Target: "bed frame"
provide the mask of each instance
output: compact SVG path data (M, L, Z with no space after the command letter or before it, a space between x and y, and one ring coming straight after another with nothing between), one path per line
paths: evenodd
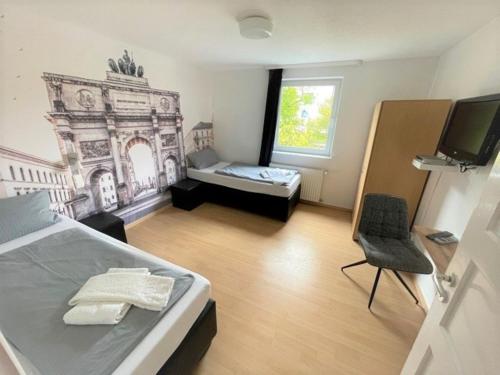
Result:
M184 338L182 342L157 373L157 375L176 375L191 374L197 365L209 348L213 338L217 333L216 310L216 305L215 301L210 299L207 303L203 310Z
M289 197L282 197L258 193L244 191L220 185L203 182L203 192L204 200L210 202L224 205L245 210L273 218L286 222L290 217L299 201L300 197L301 185L299 185L293 194Z

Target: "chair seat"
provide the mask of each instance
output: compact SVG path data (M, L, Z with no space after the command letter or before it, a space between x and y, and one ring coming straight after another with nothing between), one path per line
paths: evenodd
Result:
M368 263L376 267L385 268L406 272L424 274L429 274L433 272L433 266L427 258L414 244L410 239L397 239L385 237L373 236L359 233L359 237L360 243L365 253Z

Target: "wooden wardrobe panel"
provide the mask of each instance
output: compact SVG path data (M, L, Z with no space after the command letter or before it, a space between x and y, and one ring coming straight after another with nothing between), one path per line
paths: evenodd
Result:
M413 100L411 101L384 101L380 113L376 131L363 185L358 193L360 200L357 214L354 218L354 236L356 233L362 207L362 197L367 193L384 193L402 197L406 199L408 205L409 219L412 225L429 172L420 171L412 166L412 161L417 154L434 155L437 149L438 144L451 104L451 100Z
M353 209L353 217L355 218L359 213L360 206L362 199L363 192L363 188L365 184L370 158L373 147L374 140L377 127L382 106L382 102L378 102L375 107L374 110L366 147L364 156L359 180L358 184L358 188ZM357 221L354 219L352 223L353 227L353 232L355 232Z

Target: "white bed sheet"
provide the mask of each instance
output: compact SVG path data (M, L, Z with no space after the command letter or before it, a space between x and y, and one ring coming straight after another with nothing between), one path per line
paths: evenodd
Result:
M168 267L179 271L192 274L194 278L193 284L181 298L164 316L150 332L134 349L113 373L117 375L126 374L155 374L167 360L179 345L205 306L210 297L210 282L202 276L140 250L92 229L67 217L61 216L61 221L49 227L14 240L0 244L0 254L30 243L54 233L67 229L77 227L91 234L145 259L163 264ZM1 355L0 359L5 360Z
M290 197L295 192L301 181L301 177L300 174L295 175L290 184L286 186L256 181L230 176L223 175L215 173L215 171L229 165L230 163L222 161L207 168L202 169L188 168L187 170L187 174L189 178L208 183L220 185L244 191L282 197Z

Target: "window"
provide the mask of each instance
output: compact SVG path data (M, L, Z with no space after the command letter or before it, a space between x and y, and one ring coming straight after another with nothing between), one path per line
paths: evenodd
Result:
M28 169L29 173L30 179L32 182L34 181L33 174L31 169Z
M19 168L22 180L24 181L26 180L25 177L24 171L22 167Z
M274 151L312 155L331 156L336 121L338 113L341 84L341 79L311 79L305 80L295 79L293 80L283 80L281 89L278 116L278 121L275 138Z
M36 172L38 181L41 182L42 182L40 175L40 173L38 169Z
M9 166L10 171L12 180L16 181L14 180L16 180L15 171L14 173L14 168L11 166Z

